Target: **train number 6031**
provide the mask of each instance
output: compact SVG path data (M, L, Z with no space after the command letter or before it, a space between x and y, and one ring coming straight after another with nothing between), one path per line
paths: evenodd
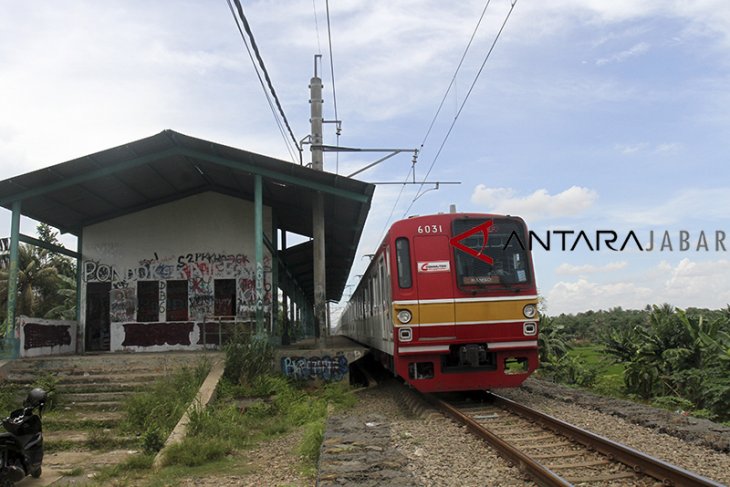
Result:
M435 233L443 233L443 230L441 225L421 225L417 227L417 232L420 234L424 233L428 234Z

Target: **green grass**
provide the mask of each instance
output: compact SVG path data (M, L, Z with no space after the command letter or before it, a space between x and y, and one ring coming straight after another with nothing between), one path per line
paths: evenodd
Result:
M591 388L594 391L601 394L617 397L624 397L623 384L624 365L613 363L608 357L603 354L601 345L582 345L580 346L575 346L569 351L569 355L577 356L584 361L588 367L594 367L598 372L595 382Z
M210 362L201 359L193 368L182 368L171 375L165 376L153 383L149 388L130 397L125 401L124 406L126 417L121 426L122 431L149 438L151 430L163 438L167 438L197 393L198 389L210 370Z

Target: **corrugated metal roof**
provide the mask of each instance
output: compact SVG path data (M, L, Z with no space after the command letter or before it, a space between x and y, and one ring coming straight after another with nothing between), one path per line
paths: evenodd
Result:
M337 300L341 298L374 192L374 185L330 173L318 171L262 155L192 137L170 130L166 130L156 135L49 167L0 181L0 205L10 209L13 201L21 200L23 215L49 224L63 231L78 235L82 227L207 191L213 191L252 201L254 197L254 174L263 175L263 203L273 208L278 228L312 237L312 197L315 191L321 191L325 198L325 220L327 275L327 298ZM279 254L309 298L313 296L311 244L301 244Z

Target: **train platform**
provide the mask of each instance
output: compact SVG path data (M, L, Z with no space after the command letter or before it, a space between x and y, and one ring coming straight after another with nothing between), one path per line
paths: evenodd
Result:
M275 352L276 361L282 373L287 376L298 380L349 381L349 365L363 358L368 352L367 348L343 336L330 336L325 339L322 347L317 347L314 338L299 341L290 345L278 347Z

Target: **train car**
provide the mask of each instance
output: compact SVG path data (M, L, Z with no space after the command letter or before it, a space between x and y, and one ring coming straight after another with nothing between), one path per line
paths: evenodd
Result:
M526 226L520 217L489 214L461 213L447 213L411 218L394 223L379 246L340 319L338 332L368 346L382 364L421 392L463 391L518 386L538 367L538 298Z

